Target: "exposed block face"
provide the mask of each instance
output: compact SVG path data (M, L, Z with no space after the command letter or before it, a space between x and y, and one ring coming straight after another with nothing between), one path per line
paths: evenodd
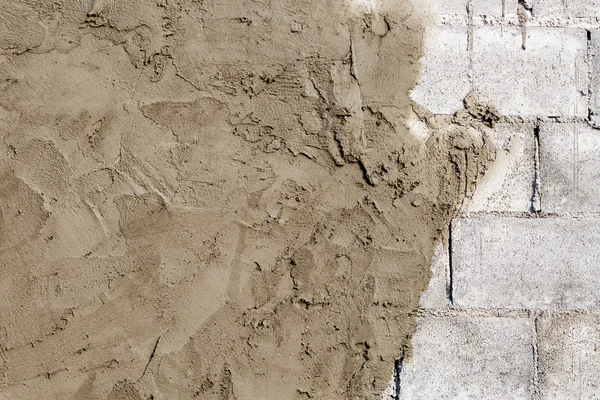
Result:
M533 6L532 11L533 25L550 20L556 24L557 19L583 19L596 18L600 17L600 0L537 0L533 1L529 0L530 4ZM471 5L474 16L489 17L500 19L503 15L507 20L516 21L517 17L518 0L505 0L503 5L503 0L471 0ZM445 16L468 16L468 6L469 0L434 0L432 6L432 10L436 15Z
M531 2L533 6L533 16L534 20L543 20L561 18L567 18L567 10L565 7L565 1L569 0L536 0Z
M473 0L473 15L475 16L492 17L497 20L501 20L504 14L505 20L513 20L517 17L518 0Z
M421 59L422 71L418 84L410 94L413 100L433 113L438 114L451 114L463 108L463 100L471 89L471 83L469 77L469 62L467 48L467 27L431 26L426 29L424 57Z
M446 0L448 1L440 0L433 0L432 3L432 7L435 13L440 16L449 15L467 15L467 1L463 0Z
M568 116L587 117L587 88L588 78L585 60L587 45L587 34L583 29L571 28L550 28L530 27L527 31L527 49L523 51L521 30L517 27L476 27L474 31L473 57L474 87L484 99L495 105L500 113L507 116Z
M413 358L404 362L400 377L401 388L399 398L404 400L477 399L530 399L534 371L532 346L534 329L532 320L524 318L508 318L464 316L460 317L427 317L418 319L418 329L412 340Z
M416 330L411 341L411 357L405 358L383 399L525 399L529 400L600 399L600 0L431 0L436 25L427 29L421 77L410 97L433 114L452 114L463 108L463 98L474 91L479 102L493 105L503 117L489 133L497 148L496 157L461 208L462 214L451 223L449 242L439 247L432 261L430 284L420 299ZM525 30L520 26L526 7L528 22Z
M436 15L446 16L451 15L468 16L468 6L469 0L434 0L433 9ZM502 16L503 9L502 0L471 0L471 6L473 10L473 15L478 16L487 16L499 18ZM517 0L505 0L504 12L507 17L512 14L516 15Z
M585 124L574 124L545 124L540 127L540 186L543 211L555 213L570 212L600 212L600 131L596 130Z
M432 275L427 290L421 294L420 303L420 307L425 308L444 308L448 306L448 295L447 290L449 266L449 253L447 243L440 243L437 247L432 259L431 272Z
M502 1L492 0L472 0L473 15L480 16L488 16L500 18L502 15L503 10ZM513 7L516 8L517 2L516 0L505 0L505 15L507 15Z
M600 275L597 262L600 258L600 219L542 218L489 217L467 218L456 220L452 227L452 294L455 306L471 308L511 308L552 309L600 308Z
M600 17L600 0L564 0L565 8L565 12L569 17L574 18L590 18Z
M477 187L468 206L468 211L472 212L485 211L510 211L525 212L539 209L538 201L534 196L535 172L536 140L534 132L534 126L530 124L515 124L502 123L497 124L493 132L495 142L498 148L496 158L483 178L478 181Z
M545 21L551 21L555 23L560 19L576 19L595 18L600 17L600 0L528 0L533 7L533 24L542 23ZM506 0L505 9L505 15L510 18L516 18L518 0ZM501 3L502 0L495 1L493 0L489 3ZM568 21L572 23L576 21Z
M538 320L539 386L541 399L600 399L600 317L589 315L542 317Z

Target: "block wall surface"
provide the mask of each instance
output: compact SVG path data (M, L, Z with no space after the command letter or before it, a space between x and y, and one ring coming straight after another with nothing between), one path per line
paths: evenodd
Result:
M502 116L492 133L498 149L496 160L449 229L447 240L440 244L432 265L432 278L428 290L422 294L411 356L399 363L395 385L385 399L600 399L600 1L592 0L504 0L436 1L437 25L430 29L422 79L413 92L413 99L435 114L452 114L461 108L463 95L472 92L496 107ZM519 19L525 9L528 19L525 28Z

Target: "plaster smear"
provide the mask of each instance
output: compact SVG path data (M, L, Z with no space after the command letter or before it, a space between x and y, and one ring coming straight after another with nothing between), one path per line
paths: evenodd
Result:
M227 1L197 0L21 0L0 2L0 399L374 399L383 394L397 359L410 357L410 336L415 327L411 314L428 282L433 249L465 196L469 195L495 153L487 136L489 120L473 103L455 117L436 117L412 103L408 94L418 81L425 24L424 11L408 1L378 1L377 8L330 0Z

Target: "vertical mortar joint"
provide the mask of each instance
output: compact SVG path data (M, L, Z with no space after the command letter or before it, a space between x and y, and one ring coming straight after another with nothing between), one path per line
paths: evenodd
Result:
M540 399L539 382L539 359L538 336L539 313L535 312L533 316L533 331L532 352L533 362L532 395L533 399Z
M453 273L452 240L452 221L449 226L448 239L448 269L447 276L446 295L447 299L451 306L455 305L454 304L453 285Z
M594 95L596 83L598 78L595 76L594 71L595 63L593 43L593 35L591 29L586 29L587 44L586 53L587 75L587 93L588 115L588 123L593 127L597 127L595 119L595 114L597 111L598 106L597 101L597 97Z
M537 213L541 211L541 198L539 190L539 181L540 159L540 126L539 124L534 127L534 174L532 184L532 194L530 199L529 210L530 213Z
M469 77L471 85L471 90L473 90L475 86L474 77L473 45L474 39L474 24L473 17L474 19L473 0L468 0L466 8L467 12L468 21L467 40L467 50L469 65Z
M403 355L400 359L395 361L394 366L394 391L395 389L394 398L396 400L400 400L401 392L400 394L401 388L401 374L403 366L404 357Z

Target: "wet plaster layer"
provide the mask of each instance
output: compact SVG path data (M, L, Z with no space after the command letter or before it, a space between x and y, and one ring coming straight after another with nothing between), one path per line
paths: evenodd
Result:
M487 131L498 116L468 97L464 110L451 117L434 116L412 103L409 95L419 78L425 28L429 21L423 10L409 1L383 1L368 6L337 1L85 0L0 0L0 395L1 399L376 399L385 389L397 360L408 358L420 293L428 286L432 254L448 223L495 155Z

